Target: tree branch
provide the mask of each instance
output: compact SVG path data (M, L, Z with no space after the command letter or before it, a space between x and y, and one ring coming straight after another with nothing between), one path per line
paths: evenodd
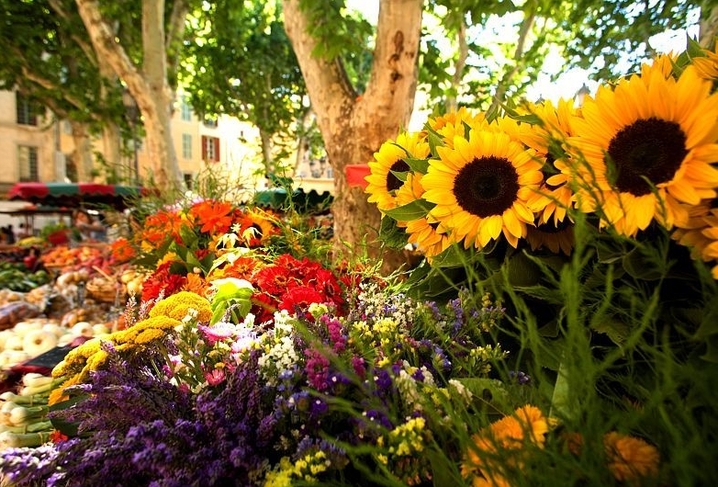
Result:
M136 94L140 92L148 93L148 91L143 78L125 51L116 41L114 32L105 20L99 10L99 4L97 0L75 0L81 17L86 27L95 50L99 57L109 64L117 75L126 83L130 91L138 102L140 98Z
M98 65L96 56L93 47L74 33L70 33L70 37L84 53L93 66L97 66ZM72 20L70 14L66 11L58 0L48 0L51 7L56 14L64 20L67 24L71 24Z
M506 72L499 83L491 105L487 113L492 113L504 102L504 98L508 87L513 77L518 71L523 64L522 59L523 54L527 37L533 26L536 18L537 10L537 6L534 0L527 9L526 14L520 28L519 35L514 55L514 59L515 63L511 69Z

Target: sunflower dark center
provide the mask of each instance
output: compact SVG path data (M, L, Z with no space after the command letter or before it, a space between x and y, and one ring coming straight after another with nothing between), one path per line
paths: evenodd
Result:
M686 145L686 135L677 123L652 117L647 119L640 119L616 133L608 146L607 162L612 163L615 171L611 180L619 191L630 193L637 196L648 194L656 184L670 181L680 167L687 153Z
M454 181L453 191L459 205L463 210L483 218L493 215L502 214L506 209L510 208L516 199L519 188L518 175L508 159L491 156L474 160L462 168L457 175Z
M387 175L387 187L388 191L393 191L398 189L405 183L390 171L399 172L406 172L410 170L409 164L402 160L396 161L398 162L393 163Z

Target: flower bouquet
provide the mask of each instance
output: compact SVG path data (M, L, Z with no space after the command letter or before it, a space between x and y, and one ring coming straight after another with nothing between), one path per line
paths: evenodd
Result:
M0 453L0 472L10 485L284 486L289 485L376 486L713 485L717 475L708 467L716 452L718 380L715 351L718 290L709 262L715 258L712 205L715 199L718 101L697 62L714 58L696 49L677 58L660 57L638 75L602 88L579 109L568 102L517 107L504 114L473 114L465 110L431 119L423 133L401 135L381 147L371 165L368 194L385 214L381 227L388 245L414 244L427 258L404 279L384 278L364 267L334 266L295 252L296 238L249 250L230 222L234 213L216 201L207 202L201 223L184 210L162 214L152 251L156 283L133 311L127 328L74 348L52 372L61 385L50 396L56 441L38 448L11 448Z

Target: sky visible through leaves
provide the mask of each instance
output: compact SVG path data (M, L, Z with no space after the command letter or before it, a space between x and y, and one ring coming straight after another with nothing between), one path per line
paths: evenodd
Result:
M591 90L595 89L598 83L590 80L585 70L579 69L571 69L560 75L556 81L551 81L551 76L557 74L563 65L563 61L557 52L547 58L545 62L545 72L540 75L536 83L527 90L527 98L533 101L544 99L556 102L560 98L572 97L585 85ZM669 31L651 38L649 42L658 53L681 52L686 48L686 34L694 38L698 35L697 18L696 23L678 31ZM361 12L367 20L374 24L378 16L379 0L346 0L347 8ZM410 125L420 128L425 120L426 116L415 112ZM491 25L487 27L486 31L505 32L506 28ZM417 93L417 104L420 105L423 98L421 93ZM498 18L495 22L507 22ZM521 15L520 11L510 15Z

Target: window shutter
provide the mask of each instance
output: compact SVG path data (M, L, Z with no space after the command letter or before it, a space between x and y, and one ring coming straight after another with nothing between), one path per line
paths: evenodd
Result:
M201 140L201 157L203 161L207 161L207 137L202 135Z
M215 147L214 153L215 157L214 160L217 162L221 161L220 160L220 139L218 138L214 138L213 142Z

